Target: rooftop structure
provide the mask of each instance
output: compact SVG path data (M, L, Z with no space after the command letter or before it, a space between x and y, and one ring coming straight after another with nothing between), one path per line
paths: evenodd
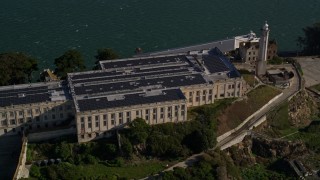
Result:
M166 55L182 53L186 53L190 51L194 51L209 50L213 48L219 48L223 53L231 51L236 49L239 48L239 44L243 42L259 42L259 38L256 37L256 34L251 31L249 34L232 37L217 41L210 42L201 44L184 47L179 48L175 48L162 51L153 52L149 53L138 54L137 56L155 56Z
M0 107L12 106L21 105L31 104L43 102L47 102L60 101L58 100L64 101L71 98L66 87L67 86L62 86L61 82L55 82L53 83L39 83L27 84L7 86L0 87Z

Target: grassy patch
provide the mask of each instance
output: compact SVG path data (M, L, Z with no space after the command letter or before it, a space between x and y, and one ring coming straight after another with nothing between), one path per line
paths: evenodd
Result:
M273 137L282 137L288 135L297 131L298 129L298 128L291 126L291 124L289 120L288 109L289 102L286 102L282 104L277 108L268 114L267 117L268 121L272 128L273 129L268 129L266 133L270 136Z
M320 91L320 84L318 84L313 86L310 88L317 89L315 90Z
M247 94L247 97L240 101L238 101L232 104L227 108L225 109L224 113L219 116L218 121L219 119L218 128L218 133L219 135L224 133L236 127L240 124L248 117L267 103L273 98L277 95L280 94L281 91L272 87L263 85L258 87Z
M241 74L244 80L252 87L256 84L258 84L258 81L255 79L254 74L253 74L247 70L241 69L243 70L239 70L239 71Z
M126 165L122 167L109 167L103 164L87 165L80 165L76 166L69 163L62 163L58 165L53 165L45 167L39 168L42 173L42 177L46 179L115 179L118 177L130 179L136 179L145 177L163 170L168 162L160 162L155 160L153 161L146 161L138 164Z
M244 74L242 75L245 81L252 87L253 87L258 83L254 76L255 75L249 74Z

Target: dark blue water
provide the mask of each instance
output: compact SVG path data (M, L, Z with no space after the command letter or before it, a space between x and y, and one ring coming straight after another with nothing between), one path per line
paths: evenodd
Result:
M75 48L82 52L88 66L92 66L96 49L106 47L110 47L116 50L124 57L132 56L135 48L140 47L146 52L201 43L248 33L251 29L259 35L259 29L267 19L271 29L271 37L277 39L280 50L297 50L296 40L298 36L303 34L302 28L320 21L320 0L314 0L301 1L295 0L223 0L151 0L29 0L0 0L0 52L15 51L22 51L36 57L40 60L40 67L53 67L54 58L59 56L68 49Z

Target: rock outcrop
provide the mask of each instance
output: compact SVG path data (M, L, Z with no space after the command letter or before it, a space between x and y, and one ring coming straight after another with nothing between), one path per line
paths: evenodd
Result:
M300 92L299 92L295 97L290 100L288 108L289 112L289 120L293 126L298 127L304 127L310 124L311 120L311 116L317 113L317 104L309 94L304 90Z

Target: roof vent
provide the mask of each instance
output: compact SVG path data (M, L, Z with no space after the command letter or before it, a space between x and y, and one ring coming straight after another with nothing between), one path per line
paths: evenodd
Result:
M22 94L18 94L18 96L19 98L26 97L26 94L24 93L20 93Z

